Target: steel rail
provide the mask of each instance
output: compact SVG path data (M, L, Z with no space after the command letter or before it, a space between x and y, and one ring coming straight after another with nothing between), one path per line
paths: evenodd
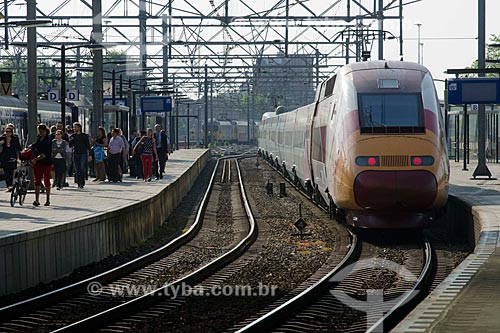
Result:
M237 331L236 333L251 332L260 333L270 331L279 325L284 320L290 316L293 312L306 306L311 303L327 290L331 284L331 279L346 266L353 262L360 252L360 242L355 234L351 233L351 238L352 240L350 249L341 262L330 272L314 284L299 294L268 313Z
M429 240L424 237L424 243L425 263L414 285L410 291L406 292L404 297L402 297L396 305L392 308L370 328L366 331L367 333L380 332L384 332L393 327L420 301L431 285L434 269L436 262L436 257Z
M97 330L126 316L148 307L167 297L169 293L164 291L178 288L182 285L193 285L222 268L236 259L247 250L257 237L258 229L246 195L239 165L237 164L238 175L241 198L247 216L249 221L249 232L234 248L200 268L186 276L144 295L122 304L72 324L59 329L53 332L85 332ZM238 158L245 156L244 155L229 156L218 159L220 160ZM197 217L201 219L201 210Z
M421 271L412 288L406 292L404 295L388 312L366 331L367 333L381 332L385 332L393 328L419 301L424 296L432 282L435 260L435 256L429 241L424 238L424 250L425 260ZM314 303L321 294L327 288L314 285L286 303L277 308L242 328L236 333L261 332L271 331L287 320L294 312ZM325 282L329 286L331 281L339 271L338 267L317 283ZM348 257L347 255L339 266L344 265ZM351 252L354 251L354 244L351 248ZM316 291L310 289L314 288L320 288Z

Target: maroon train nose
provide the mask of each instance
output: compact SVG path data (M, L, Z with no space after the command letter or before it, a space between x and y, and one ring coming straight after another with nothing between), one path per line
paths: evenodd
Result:
M437 194L437 183L434 175L430 172L422 170L416 170L414 171L365 171L360 173L356 178L354 184L354 192L356 201L358 205L366 209L372 209L376 210L385 209L425 209L433 203Z

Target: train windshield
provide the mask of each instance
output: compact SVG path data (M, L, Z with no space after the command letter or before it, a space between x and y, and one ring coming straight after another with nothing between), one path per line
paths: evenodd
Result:
M422 101L419 94L359 94L359 116L361 133L425 133L423 114Z

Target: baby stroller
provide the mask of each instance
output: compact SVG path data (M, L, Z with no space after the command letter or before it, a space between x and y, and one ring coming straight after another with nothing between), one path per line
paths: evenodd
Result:
M20 160L16 172L15 179L11 193L10 204L13 208L17 201L22 206L29 188L30 182L28 178L28 173L30 162L34 157L34 155L31 149L24 149L20 155Z

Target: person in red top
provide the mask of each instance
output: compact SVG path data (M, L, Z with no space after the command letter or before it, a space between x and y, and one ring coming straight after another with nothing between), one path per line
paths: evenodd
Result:
M46 194L46 199L45 206L50 206L50 192L51 188L50 181L50 175L52 168L52 142L49 135L49 130L45 124L41 123L37 128L39 134L37 140L31 147L35 153L35 157L30 163L32 167L34 176L35 200L32 205L36 206L40 205L39 199L42 177L43 177Z

